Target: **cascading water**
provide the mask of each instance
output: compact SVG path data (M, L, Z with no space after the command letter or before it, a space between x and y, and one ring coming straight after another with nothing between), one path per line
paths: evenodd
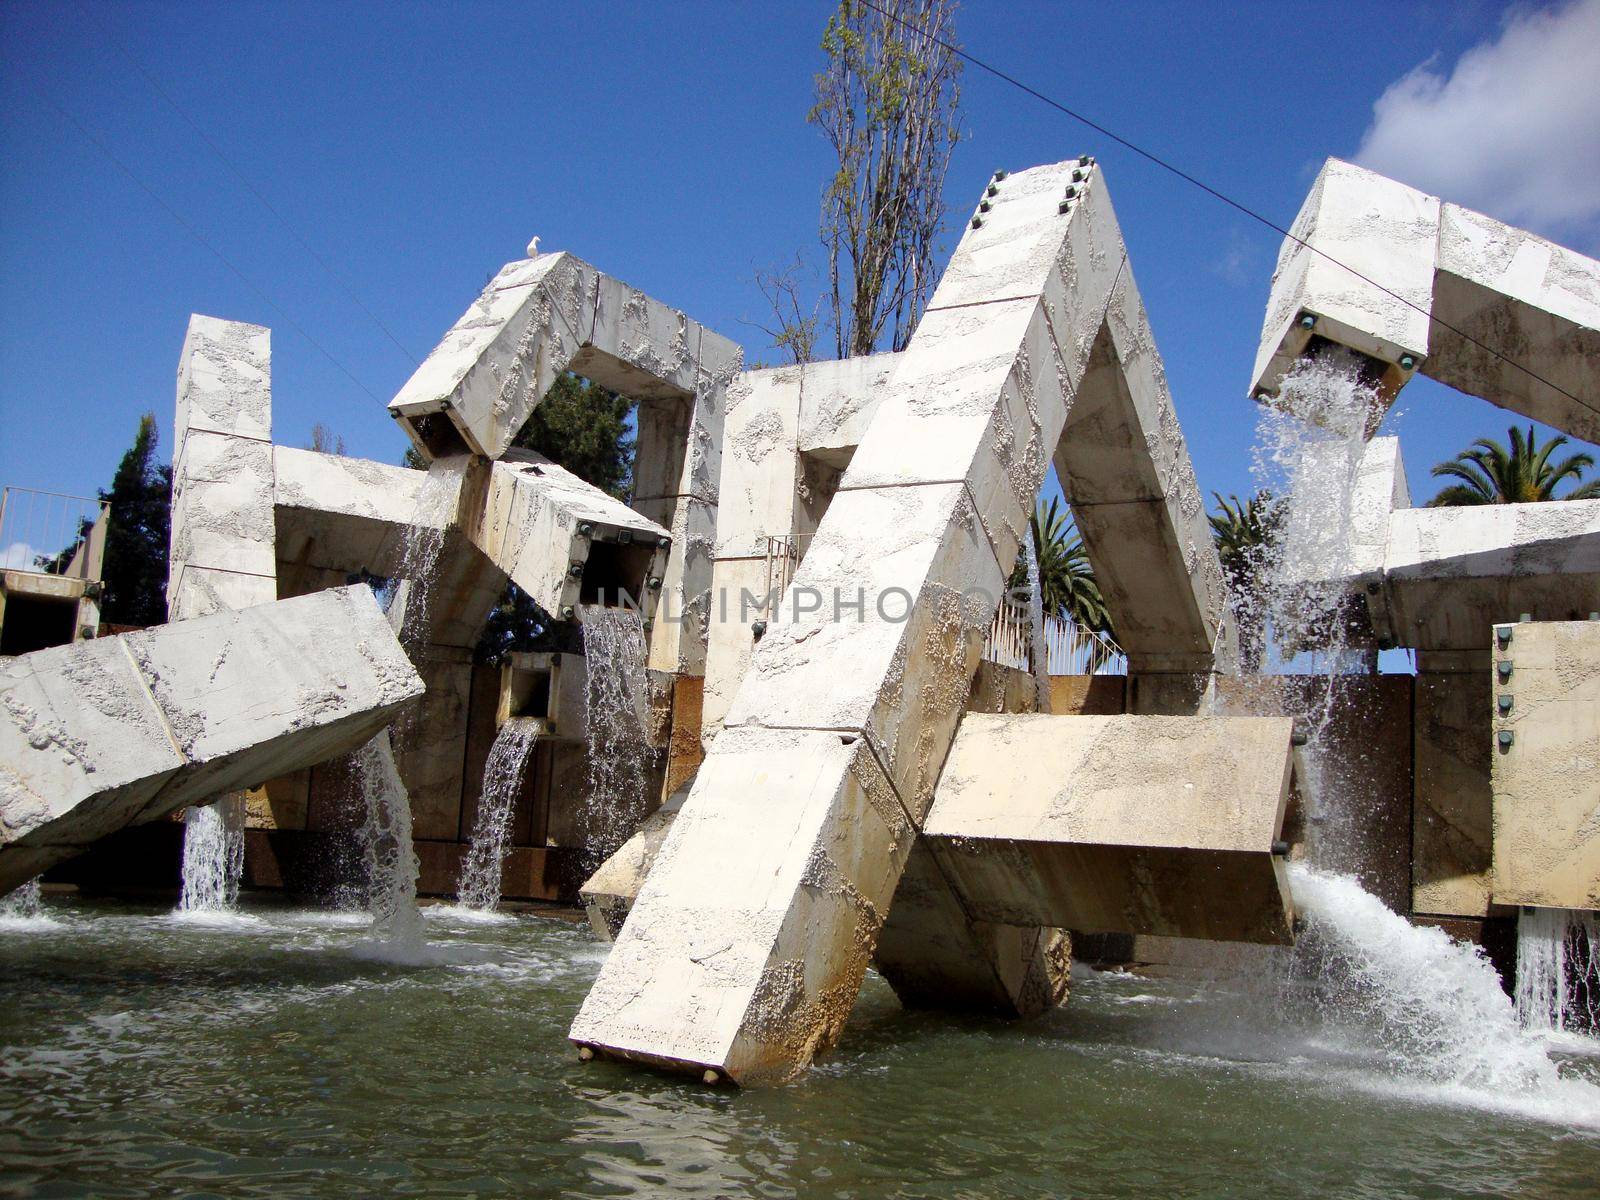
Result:
M647 776L651 753L643 724L646 709L645 644L641 614L627 607L584 606L580 611L587 669L586 710L587 742L586 865L592 869L622 845L645 816Z
M1593 989L1600 976L1600 923L1592 912L1525 906L1518 919L1516 977L1514 999L1518 1019L1527 1029L1557 1033L1600 1031L1600 994Z
M505 723L498 732L486 762L483 787L469 850L464 863L458 891L458 903L468 908L491 912L497 905L500 897L503 863L509 851L513 808L520 790L526 763L536 743L540 728L539 722L531 718L513 718Z
M1289 1003L1309 1003L1315 1018L1333 1026L1359 1025L1358 1042L1378 1049L1391 1069L1403 1077L1463 1090L1482 1103L1513 1096L1533 1106L1555 1106L1591 1122L1600 1118L1600 1087L1564 1076L1541 1042L1524 1031L1495 971L1481 951L1436 929L1414 926L1362 887L1362 819L1354 801L1360 782L1335 777L1329 734L1351 674L1373 669L1368 655L1353 647L1342 579L1352 528L1355 485L1377 396L1361 382L1356 361L1336 355L1298 365L1282 384L1279 408L1264 410L1258 427L1256 473L1280 499L1275 539L1265 550L1259 613L1270 639L1294 656L1309 655L1319 684L1294 698L1297 722L1307 737L1302 784L1309 820L1305 862L1290 866L1291 891L1308 928L1287 962Z
M231 913L236 909L243 870L245 810L245 797L236 792L221 797L209 805L191 807L185 812L179 913L201 916Z
M406 527L398 576L405 584L392 595L391 603L401 604L400 636L408 651L413 651L425 639L430 613L430 605L439 556L443 548L447 527L454 517L465 472L466 458L440 459L431 464L417 497L411 523Z
M9 922L28 922L36 920L42 916L42 891L41 880L36 877L14 889L0 900L0 921Z
M1307 855L1318 866L1357 874L1362 844L1352 782L1329 778L1328 732L1347 691L1343 685L1351 674L1372 669L1365 654L1351 646L1346 594L1341 584L1352 533L1354 493L1370 418L1380 402L1372 389L1362 383L1355 360L1334 356L1300 363L1282 382L1278 406L1263 409L1257 428L1254 471L1259 483L1278 497L1274 537L1264 549L1258 579L1262 594L1243 601L1260 607L1245 615L1266 631L1267 644L1306 657L1320 684L1292 698L1297 724L1308 740L1302 759L1307 777L1302 780L1308 809Z
M356 763L366 807L366 821L363 831L373 929L380 942L402 955L418 950L423 942L422 927L416 899L419 865L413 846L409 797L395 765L389 734L385 729L368 742L358 754Z

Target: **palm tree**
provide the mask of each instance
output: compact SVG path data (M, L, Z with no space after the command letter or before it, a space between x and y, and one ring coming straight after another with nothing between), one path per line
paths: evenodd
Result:
M1064 616L1083 628L1112 635L1109 613L1095 579L1086 549L1068 514L1060 509L1057 499L1052 497L1048 505L1039 505L1029 520L1038 561L1042 602L1046 615Z
M1525 436L1517 426L1509 427L1510 450L1490 438L1479 438L1452 460L1432 467L1432 476L1458 479L1462 482L1445 487L1429 502L1429 507L1549 501L1559 499L1600 499L1600 479L1581 483L1585 471L1595 466L1595 457L1584 450L1570 455L1553 465L1549 461L1551 454L1569 440L1564 436L1556 436L1540 445L1531 424ZM1554 494L1557 486L1570 478L1577 486L1560 498Z
M1219 510L1208 517L1228 586L1232 607L1239 625L1241 657L1246 670L1258 672L1264 658L1265 642L1265 570L1267 550L1277 532L1281 519L1281 506L1268 490L1262 489L1244 503L1235 494L1226 500L1214 491Z

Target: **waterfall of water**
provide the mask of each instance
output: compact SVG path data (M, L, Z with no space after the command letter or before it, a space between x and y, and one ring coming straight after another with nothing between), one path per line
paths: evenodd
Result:
M42 893L41 880L37 877L14 889L0 900L0 921L33 921L42 915Z
M1048 659L1048 647L1045 637L1042 585L1038 560L1031 531L1023 540L1027 585L1029 592L1030 642L1030 663L1035 683L1037 711L1050 712L1051 704Z
M400 637L408 650L413 650L426 638L433 585L448 525L454 518L467 461L464 457L438 460L431 464L417 498L411 523L405 529L398 577L405 582L392 594L391 603L400 603Z
M420 946L423 940L416 888L419 866L413 846L409 798L395 765L389 734L385 729L368 742L359 753L356 762L366 806L366 821L363 832L369 882L369 901L375 930L381 941L404 950Z
M650 751L643 722L646 709L645 644L641 616L633 609L586 606L580 611L587 669L586 722L588 748L587 765L586 855L588 866L594 867L619 848L644 817Z
M1329 778L1328 734L1346 690L1343 685L1350 674L1371 668L1365 653L1352 647L1347 595L1341 582L1352 535L1353 499L1369 421L1380 400L1361 380L1355 361L1335 356L1299 363L1282 382L1278 406L1263 409L1258 423L1254 469L1258 482L1278 498L1276 533L1262 554L1261 594L1245 602L1259 607L1244 619L1257 621L1267 631L1268 651L1305 656L1320 684L1291 698L1297 723L1308 739L1302 759L1307 778L1302 780L1308 811L1307 855L1317 865L1352 873L1360 870L1362 843L1354 781Z
M1570 1031L1600 1032L1600 993L1595 990L1600 974L1600 923L1591 912L1525 906L1518 920L1515 1003L1518 1020L1528 1029L1562 1033Z
M185 812L182 866L182 878L179 911L184 913L213 914L232 912L236 908L243 871L245 803L243 794L236 792L221 797L209 805L191 807Z
M1330 730L1351 674L1372 665L1353 645L1342 579L1351 538L1355 485L1377 396L1363 384L1354 361L1333 357L1298 365L1283 382L1279 409L1264 410L1257 433L1257 477L1280 498L1277 535L1264 554L1262 595L1255 598L1271 641L1295 657L1309 656L1318 684L1291 697L1305 734L1303 790L1310 819L1305 862L1291 865L1290 880L1296 907L1309 924L1288 963L1291 980L1305 980L1318 1017L1333 1026L1358 1025L1360 1044L1379 1050L1399 1075L1491 1094L1515 1094L1543 1105L1557 1095L1589 1112L1600 1111L1600 1088L1562 1077L1541 1043L1523 1031L1495 970L1479 950L1434 928L1412 926L1358 882L1364 840L1356 800L1362 780L1336 778L1330 753Z
M513 808L520 790L526 762L537 740L540 724L532 718L513 718L505 723L498 732L486 762L483 785L470 847L464 863L457 894L459 903L470 908L491 912L500 900L503 862L509 851Z
M1337 1022L1359 1024L1398 1071L1439 1082L1522 1092L1554 1084L1559 1074L1540 1044L1521 1029L1496 971L1477 948L1451 939L1442 929L1413 926L1348 877L1294 863L1289 870L1294 897L1310 928L1298 953L1300 967L1314 969L1322 997L1324 1015Z

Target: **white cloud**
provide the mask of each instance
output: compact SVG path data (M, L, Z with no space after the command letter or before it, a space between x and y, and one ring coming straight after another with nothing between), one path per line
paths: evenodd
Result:
M1374 116L1355 157L1359 163L1434 194L1563 241L1600 244L1600 4L1600 0L1579 0L1559 7L1514 10L1497 36L1468 49L1448 72L1436 69L1436 59L1425 62L1391 85L1374 104Z
M23 541L15 541L0 550L0 568L7 569L34 570L36 557L43 552Z

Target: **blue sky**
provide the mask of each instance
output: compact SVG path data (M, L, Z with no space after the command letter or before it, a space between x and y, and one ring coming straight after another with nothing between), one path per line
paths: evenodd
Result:
M106 483L147 408L170 434L176 361L190 310L272 326L276 440L303 446L317 420L344 436L352 453L395 461L404 445L381 408L495 270L539 233L543 249L569 249L744 343L749 357L774 357L750 321L763 317L753 272L815 245L819 189L831 166L826 144L805 121L829 0L760 4L704 1L667 4L6 4L0 22L0 483L87 494ZM965 2L957 21L965 47L1288 225L1323 157L1367 152L1390 173L1595 253L1600 244L1600 41L1580 36L1600 3L1557 12L1466 1L1328 6ZM1204 489L1246 492L1255 407L1244 396L1279 236L1016 91L969 68L963 85L966 138L949 173L949 203L964 214L995 167L1015 169L1088 151L1102 161ZM1416 494L1433 494L1425 469L1483 434L1503 437L1510 414L1421 380L1404 393L1397 420ZM290 232L206 146L192 120L287 220ZM238 275L197 242L161 201L233 263ZM350 298L350 291L392 331L401 348Z

